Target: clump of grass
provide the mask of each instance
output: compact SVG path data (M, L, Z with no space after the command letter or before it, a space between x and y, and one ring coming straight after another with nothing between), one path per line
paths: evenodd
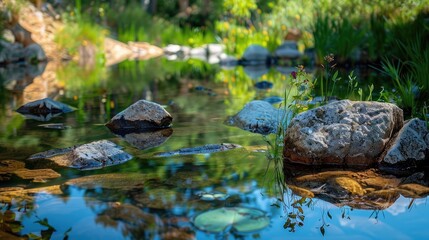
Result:
M364 40L364 32L360 29L355 27L350 20L346 18L342 19L333 19L328 16L318 16L315 21L313 28L314 41L314 45L316 52L316 61L321 64L326 53L333 53L338 57L338 62L344 62L349 59L354 60L354 54Z
M382 67L380 70L385 74L391 78L394 86L393 94L385 95L385 100L389 101L392 100L404 109L406 115L414 115L416 111L416 105L415 96L417 88L413 80L413 76L409 74L403 74L403 64L399 59L395 65L390 59L385 58L382 62Z
M69 19L65 21L64 28L57 33L55 37L55 42L60 45L60 47L67 49L69 53L73 55L77 54L80 46L85 46L91 44L97 48L98 52L102 52L104 49L104 39L108 32L104 29L98 25L91 22L87 19L83 18L76 19L78 20Z

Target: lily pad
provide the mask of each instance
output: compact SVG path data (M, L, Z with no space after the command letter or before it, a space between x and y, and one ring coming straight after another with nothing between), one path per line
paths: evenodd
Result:
M239 233L244 233L253 232L261 230L269 225L270 220L263 211L257 209L237 207L231 208L221 208L204 212L196 216L192 221L195 226L200 230L215 233L219 233L224 232L230 229Z

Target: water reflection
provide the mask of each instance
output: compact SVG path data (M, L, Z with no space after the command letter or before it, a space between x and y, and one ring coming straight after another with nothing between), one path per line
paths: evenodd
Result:
M250 100L271 98L284 96L284 88L294 94L297 90L288 80L288 68L283 75L272 68L257 80L247 76L243 67L227 70L195 60L173 63L161 58L143 62L124 62L110 69L81 70L73 64L54 70L56 81L48 81L48 71L41 81L36 79L34 83L50 87L43 94L77 107L77 111L55 120L71 128L63 129L46 129L39 127L40 122L25 119L13 111L34 91L36 98L40 97L36 91L12 90L2 89L0 119L3 123L0 133L1 159L14 159L31 169L38 169L37 164L28 166L24 159L35 153L102 139L112 139L136 157L122 165L86 172L54 167L63 177L44 183L36 183L18 178L11 169L6 175L1 174L0 210L2 219L0 238L11 238L32 233L39 236L48 228L47 223L56 230L51 239L60 239L67 235L71 239L213 239L217 238L248 239L321 238L321 226L325 229L325 238L376 238L382 235L393 238L425 238L429 234L423 229L426 224L424 217L429 211L425 203L428 185L424 173L406 178L379 175L375 172L338 170L308 172L301 169L280 169L289 188L282 197L272 192L274 179L267 172L273 172L273 165L267 171L266 144L260 135L223 125L226 116L235 114ZM108 119L142 97L163 104L174 117L174 132L140 133L133 135L114 135L103 125ZM199 213L224 207L256 208L266 213L270 220L270 225L260 231L243 234L232 231L216 235L199 230L190 221ZM221 142L231 142L244 147L226 152L180 156L153 157L157 153ZM201 192L228 194L228 198L215 201L201 199ZM254 85L259 81L273 82L273 89L257 90ZM214 94L194 90L200 85Z

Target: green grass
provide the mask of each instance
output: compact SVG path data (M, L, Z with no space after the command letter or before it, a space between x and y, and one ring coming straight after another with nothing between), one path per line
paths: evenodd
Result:
M100 53L104 50L104 39L108 32L103 28L96 24L91 22L88 18L80 18L78 19L69 19L65 21L64 28L57 33L55 37L55 42L63 48L68 49L69 53L73 55L77 54L80 46L84 46L90 44L94 45Z
M333 19L328 16L318 16L315 21L313 28L314 46L316 51L317 59L316 59L318 63L322 63L325 55L333 53L336 57L338 62L344 62L348 60L354 60L355 56L354 57L355 52L361 45L364 40L364 31L354 26L351 21L346 18L342 19Z

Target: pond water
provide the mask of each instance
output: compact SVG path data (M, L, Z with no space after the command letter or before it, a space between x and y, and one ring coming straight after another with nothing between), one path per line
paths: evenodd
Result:
M0 239L8 239L17 236L49 236L53 239L113 239L367 239L424 239L429 237L427 229L429 209L426 198L414 198L397 195L381 207L367 207L362 210L356 205L350 206L337 202L315 198L304 198L287 189L284 196L273 190L281 185L275 175L283 173L283 169L275 169L268 159L267 138L224 124L227 117L236 113L249 101L274 96L282 97L285 89L294 91L281 73L273 69L258 79L253 81L242 67L226 70L197 61L170 62L160 58L144 62L126 62L108 69L85 70L72 65L58 68L47 66L43 75L25 84L8 79L3 80L1 92L0 160L14 160L25 163L27 169L51 168L62 177L44 181L23 180L3 168L0 169ZM164 106L173 117L173 132L164 136L164 142L149 149L139 149L131 140L113 134L104 125L111 117L139 99L154 101ZM134 158L123 164L96 170L83 171L55 166L47 162L31 162L26 159L34 153L86 143L106 138L120 146ZM263 211L270 223L259 228L256 223L246 223L249 231L240 230L236 223L225 227L224 232L216 233L208 230L216 221L210 218L204 226L193 224L194 219L204 212L224 208L231 210L238 207ZM48 96L77 108L75 112L64 114L45 122L28 119L14 111L23 103L39 96ZM156 153L219 143L234 143L244 147L224 152L160 157ZM267 90L255 90L254 83L262 80L273 82L274 88ZM49 123L64 123L65 129L53 129L40 126ZM219 199L211 199L213 193L218 193ZM47 73L56 75L52 80Z

